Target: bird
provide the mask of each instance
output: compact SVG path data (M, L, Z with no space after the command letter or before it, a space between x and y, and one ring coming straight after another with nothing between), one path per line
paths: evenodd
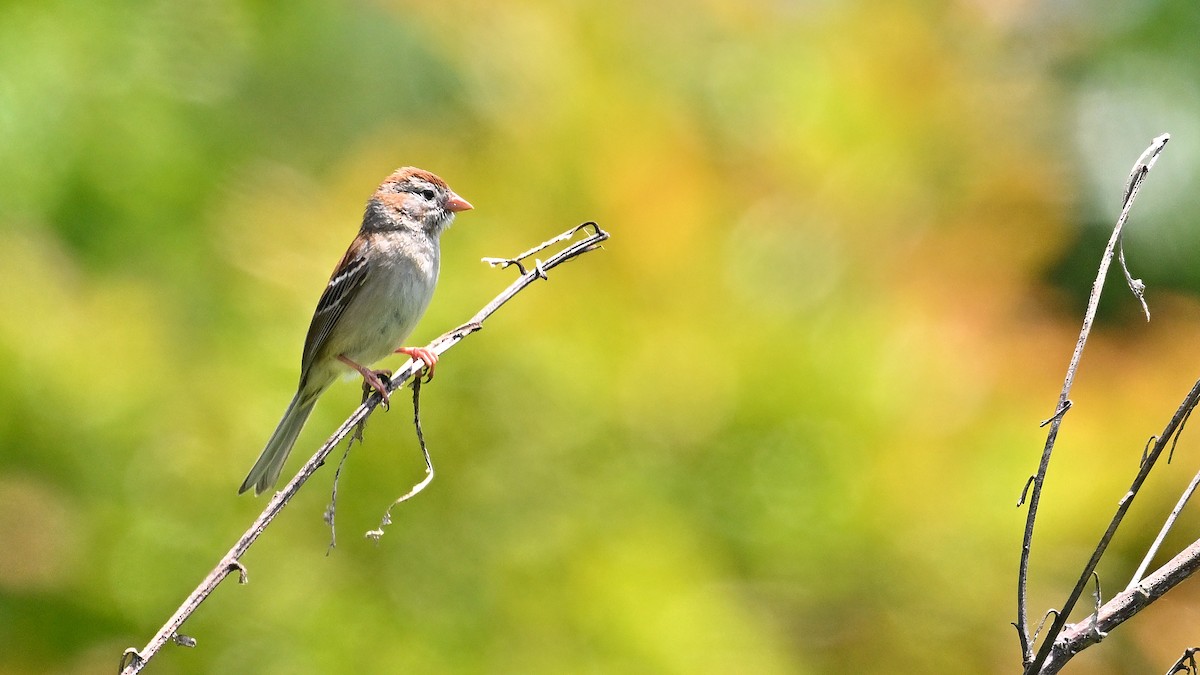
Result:
M298 387L279 424L239 489L240 495L253 487L255 496L273 487L297 438L318 399L348 367L362 375L366 386L378 392L386 405L389 398L384 379L390 372L371 370L370 365L393 353L402 353L422 362L431 379L438 356L428 349L402 346L424 313L432 297L438 278L440 263L440 235L452 222L457 213L474 208L437 175L414 167L402 167L387 177L368 200L359 232L336 267L317 304L304 342Z

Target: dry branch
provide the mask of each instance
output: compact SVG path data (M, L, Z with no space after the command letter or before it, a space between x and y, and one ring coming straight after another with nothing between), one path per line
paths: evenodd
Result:
M1082 574L1063 612L1056 617L1056 624L1060 624L1061 632L1052 632L1043 644L1043 650L1048 654L1037 672L1041 675L1057 673L1070 658L1083 649L1102 640L1108 632L1149 605L1200 567L1200 541L1193 544L1147 578L1120 593L1083 620L1073 625L1066 625L1065 618L1098 564L1122 519L1156 462L1168 447L1173 447L1186 422L1200 401L1200 381L1197 381L1182 402L1177 411L1142 461L1132 485L1119 502L1117 511Z
M1099 612L1077 623L1066 626L1055 642L1048 658L1040 671L1041 675L1052 675L1059 672L1069 659L1085 648L1100 641L1113 629L1142 610L1200 569L1200 539L1177 555L1173 559L1132 589L1121 592L1101 607Z
M351 414L281 490L275 493L262 512L215 567L185 600L142 650L130 648L123 653L120 668L122 675L137 673L169 642L194 646L193 639L178 632L182 625L223 580L235 570L239 571L241 584L247 582L247 572L240 559L308 479L321 467L332 450L364 421L382 400L377 394L370 397ZM431 342L426 348L440 355L472 333L481 329L484 321L522 290L539 279L546 279L548 270L598 248L610 235L593 222L586 222L511 259L486 258L484 262L505 267L512 265L518 266L520 276L465 323ZM581 231L588 235L564 247L545 261L536 260L528 271L522 261L556 243L572 240ZM393 375L387 387L390 394L421 370L424 364L411 361Z
M1123 517L1158 455L1154 453L1143 462L1133 487L1121 500L1117 512L1076 584L1061 609L1057 610L1038 651L1034 654L1034 641L1029 632L1027 598L1029 562L1039 503L1050 461L1064 416L1071 406L1069 396L1096 313L1108 270L1115 255L1120 252L1119 261L1130 289L1142 304L1148 320L1149 312L1144 299L1144 284L1132 276L1125 264L1122 241L1123 231L1134 202L1143 182L1170 138L1167 133L1155 138L1134 164L1124 190L1122 209L1104 252L1090 294L1082 326L1067 371L1054 413L1049 422L1049 429L1037 471L1026 486L1029 500L1018 574L1017 620L1014 624L1018 632L1025 675L1040 673L1093 573ZM1163 437L1156 446L1161 453L1161 445L1170 437Z

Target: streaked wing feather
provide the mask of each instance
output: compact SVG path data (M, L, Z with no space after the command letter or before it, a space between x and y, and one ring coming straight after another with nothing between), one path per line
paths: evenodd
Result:
M303 352L301 373L305 375L337 325L355 291L362 286L368 275L367 253L368 245L366 239L358 239L347 251L331 277L318 303L309 328Z

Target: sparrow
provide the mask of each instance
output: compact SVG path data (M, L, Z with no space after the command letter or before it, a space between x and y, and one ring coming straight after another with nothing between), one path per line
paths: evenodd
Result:
M411 166L396 170L382 182L367 203L360 230L332 274L314 312L303 347L298 389L269 441L239 489L239 494L253 487L256 496L276 484L283 465L318 398L348 368L361 374L366 384L378 392L386 404L389 398L383 378L389 371L372 371L369 366L392 353L402 353L423 362L431 379L437 360L436 354L424 348L402 346L429 305L438 278L440 262L439 236L453 221L456 213L474 208L435 174Z

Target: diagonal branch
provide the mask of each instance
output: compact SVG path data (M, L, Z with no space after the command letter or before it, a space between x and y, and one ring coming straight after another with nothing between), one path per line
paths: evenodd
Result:
M1200 539L1175 556L1172 560L1131 589L1123 591L1102 606L1098 614L1072 625L1066 626L1055 642L1048 658L1040 671L1040 675L1052 675L1059 672L1069 659L1083 649L1100 641L1110 631L1145 608L1200 569Z
M275 493L262 512L215 567L185 600L142 650L130 648L123 653L120 666L122 675L137 673L169 642L194 645L194 640L177 631L224 579L236 570L240 571L240 583L246 583L248 574L239 560L310 477L321 467L332 450L362 422L368 417L381 400L377 393L363 403L351 414L281 490ZM472 333L481 329L484 321L522 290L539 279L545 279L548 270L599 248L610 235L593 222L587 222L516 257L505 262L518 265L522 272L517 279L461 326L439 337L426 347L440 355ZM562 249L545 261L536 261L533 270L525 271L520 261L556 243L573 239L581 231L587 235ZM424 366L411 361L393 375L388 386L389 393L400 387Z
M1063 417L1063 413L1057 412L1051 419L1039 466L1029 489L1029 504L1020 557L1018 577L1018 612L1016 624L1026 673L1036 673L1070 613L1079 593L1074 593L1066 606L1061 609L1050 629L1037 656L1033 652L1033 644L1029 636L1027 599L1028 571L1034 529L1039 503L1050 461ZM1100 262L1099 269L1091 290L1082 327L1068 367L1056 409L1065 412L1070 406L1069 396L1096 313L1107 273L1134 201L1146 176L1170 138L1167 133L1155 138L1135 164L1126 185L1122 210ZM1131 288L1141 300L1141 290L1131 284ZM1126 272L1127 281L1133 277Z

